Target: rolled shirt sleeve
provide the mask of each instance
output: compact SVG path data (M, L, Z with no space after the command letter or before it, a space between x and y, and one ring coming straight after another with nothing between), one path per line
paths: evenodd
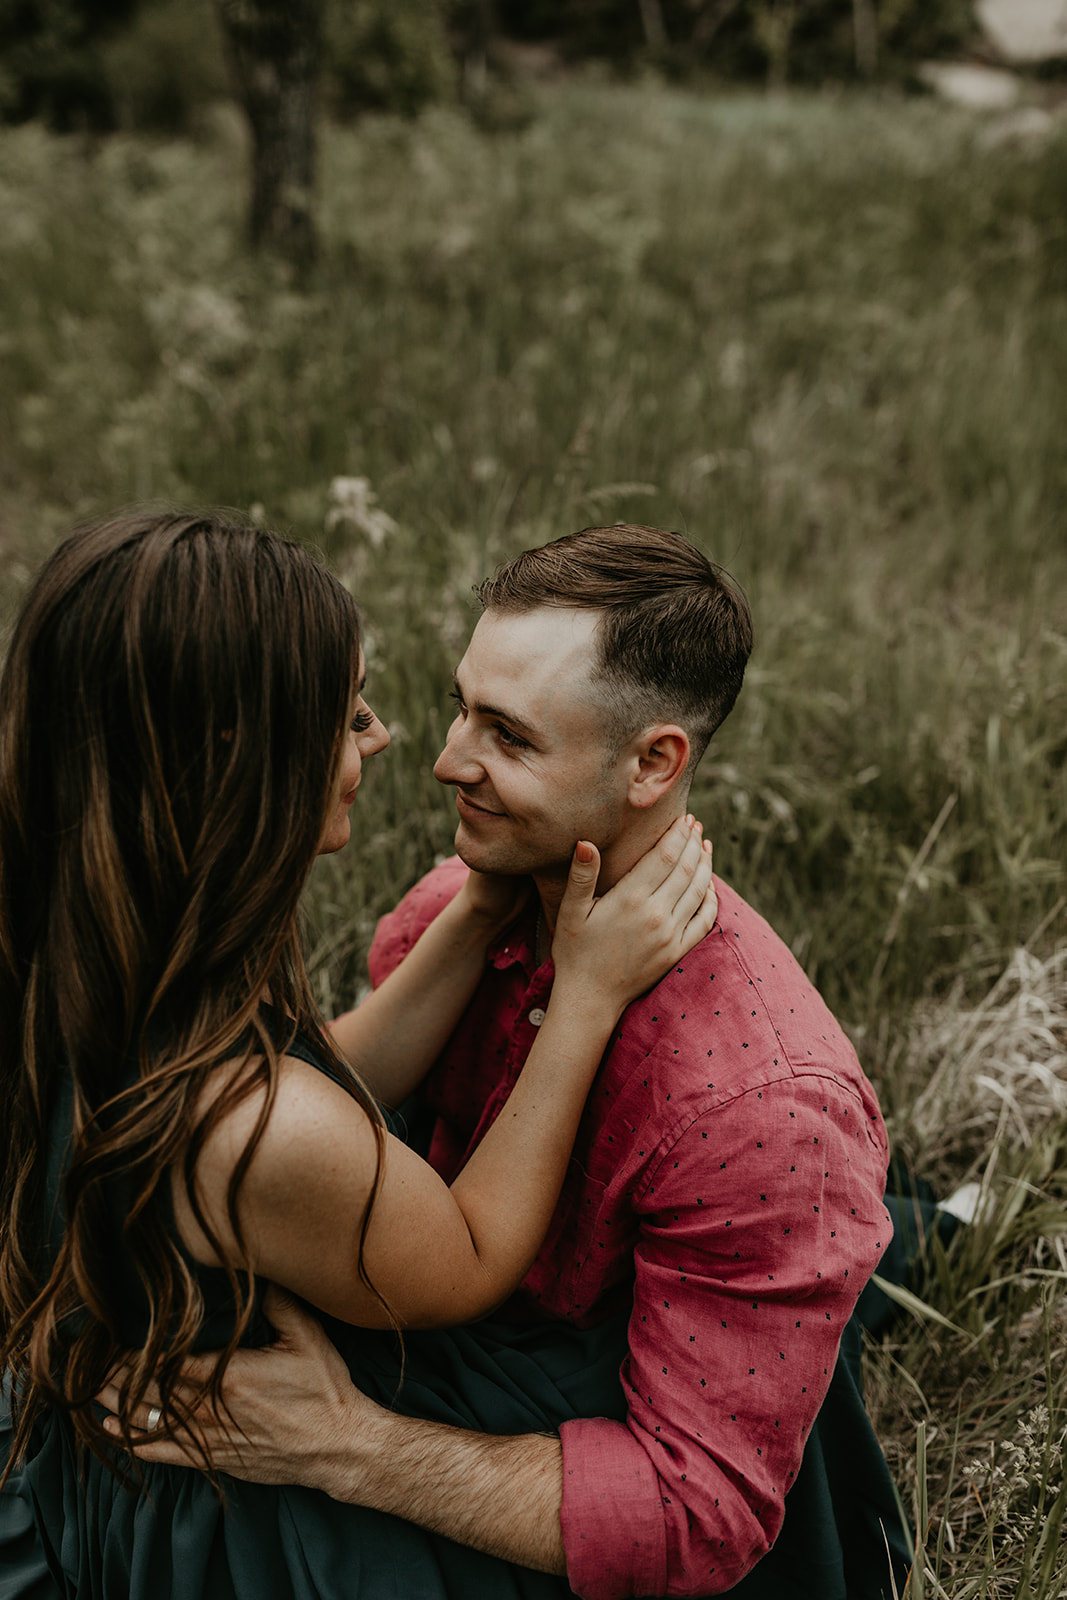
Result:
M609 1600L632 1595L708 1595L730 1589L764 1556L781 1527L786 1494L799 1468L804 1443L827 1390L843 1329L892 1229L880 1197L885 1151L871 1134L860 1099L817 1073L767 1084L699 1116L664 1146L634 1202L641 1218L628 1358L621 1369L629 1411L627 1423L582 1419L563 1424L563 1495L561 1520L570 1584L586 1600Z

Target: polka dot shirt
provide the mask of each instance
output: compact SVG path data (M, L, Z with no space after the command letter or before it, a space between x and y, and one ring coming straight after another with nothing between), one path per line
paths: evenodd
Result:
M720 910L713 933L622 1017L587 1102L564 1188L546 1239L516 1299L521 1313L592 1325L632 1301L628 1355L621 1371L629 1419L581 1419L563 1425L563 1528L570 1583L587 1600L637 1595L708 1595L732 1587L768 1549L781 1525L784 1501L830 1378L843 1328L892 1231L882 1200L888 1155L877 1099L843 1033L782 941L742 899L716 879ZM550 1002L552 963L534 970L532 917L509 930L494 949L479 991L427 1080L427 1098L438 1120L429 1159L451 1181L505 1103ZM467 869L455 858L431 872L380 925L369 962L375 983L400 962L422 930L459 888Z

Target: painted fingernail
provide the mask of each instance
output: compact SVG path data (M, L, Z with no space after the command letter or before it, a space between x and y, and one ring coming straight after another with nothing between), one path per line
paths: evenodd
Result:
M112 1417L107 1417L102 1424L104 1430L110 1434L119 1434L119 1426L117 1420Z

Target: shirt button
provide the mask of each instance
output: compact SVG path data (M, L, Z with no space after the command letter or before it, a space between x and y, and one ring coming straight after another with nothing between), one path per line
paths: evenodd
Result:
M539 1027L545 1019L546 1013L544 1009L540 1008L533 1008L529 1014L529 1021L535 1027Z

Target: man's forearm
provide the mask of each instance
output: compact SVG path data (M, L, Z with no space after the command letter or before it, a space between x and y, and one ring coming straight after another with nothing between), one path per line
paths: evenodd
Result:
M399 1516L456 1541L518 1565L560 1575L567 1573L559 1517L562 1494L562 1451L555 1435L492 1436L380 1411L372 1419L361 1417L359 1437L338 1439L318 1485L337 1499L370 1506Z

